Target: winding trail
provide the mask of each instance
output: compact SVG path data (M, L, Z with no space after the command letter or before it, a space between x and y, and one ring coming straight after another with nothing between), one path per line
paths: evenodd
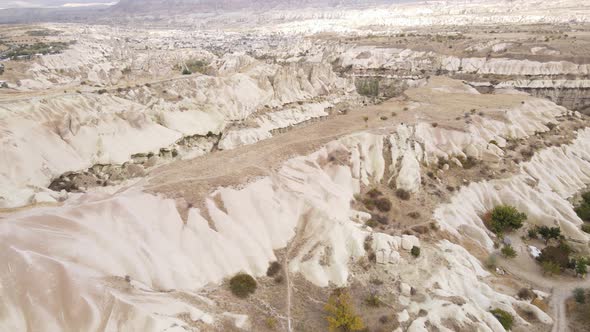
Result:
M552 332L563 332L570 331L568 327L569 323L566 310L566 300L571 297L574 289L579 288L590 288L590 279L580 279L564 276L558 276L548 277L544 276L541 267L533 259L529 254L525 243L519 238L515 236L513 238L513 245L519 254L515 259L509 260L503 259L499 265L510 274L522 280L531 284L537 289L551 293L550 306L551 311L554 322Z

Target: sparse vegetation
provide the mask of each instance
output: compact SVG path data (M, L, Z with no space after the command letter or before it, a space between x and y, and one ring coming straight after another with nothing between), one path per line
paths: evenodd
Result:
M363 96L373 97L377 97L379 94L379 80L377 79L360 79L355 82L356 89L359 94Z
M512 326L513 326L514 320L513 316L509 313L501 309L495 309L490 311L496 318L506 330L511 330Z
M324 308L327 314L326 320L327 320L329 326L329 330L334 332L339 331L344 331L348 332L353 331L359 331L365 328L364 324L360 316L356 314L355 310L353 306L351 297L349 293L346 289L338 289L333 292Z
M257 282L253 277L248 274L244 273L239 273L230 279L230 289L232 293L236 296L240 298L245 298L254 293L257 287Z
M365 302L366 305L372 307L377 307L381 306L382 302L381 301L376 293L370 293L372 294L368 295L364 302Z
M484 263L487 268L491 270L492 270L496 269L497 265L497 256L493 254L490 254Z
M39 54L43 55L52 54L58 54L64 51L69 47L70 43L60 42L49 42L47 43L41 42L33 44L27 45L22 45L12 48L5 52L0 55L0 58L7 59L17 60L22 59L29 59L33 56Z
M518 211L515 207L507 205L499 205L494 208L488 216L484 216L484 221L490 230L497 234L501 234L507 232L516 230L522 227L523 223L527 218L527 215Z
M585 290L581 288L575 288L573 292L574 300L575 298L576 303L580 304L584 304L586 301L586 297Z

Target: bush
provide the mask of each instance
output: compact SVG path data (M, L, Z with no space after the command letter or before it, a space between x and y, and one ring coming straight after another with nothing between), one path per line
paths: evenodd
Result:
M529 300L535 298L535 294L528 288L521 288L518 293L517 296L521 299L525 300Z
M411 254L415 257L419 257L421 253L421 248L416 246L413 246L411 250Z
M191 75L192 73L189 69L185 68L182 70L182 75Z
M573 293L575 301L580 304L584 304L585 302L585 293L584 289L580 288L575 288L577 289L574 289Z
M589 192L582 194L582 200L581 204L577 207L576 206L575 211L580 218L581 219L585 221L590 221L590 192Z
M253 277L248 274L244 273L239 273L230 279L230 289L232 293L236 296L240 298L245 298L254 293L257 287L257 282Z
M374 307L378 307L381 305L381 301L377 295L375 294L371 294L365 299L365 303L367 306Z
M496 269L497 265L497 257L493 254L491 254L486 260L484 264L489 269Z
M367 192L367 196L369 196L371 198L377 198L383 195L382 192L375 188L373 188Z
M327 315L326 319L329 325L329 331L337 331L341 330L346 331L359 331L364 329L364 324L360 316L355 313L350 295L346 289L338 289L333 292L324 308L328 315Z
M536 228L533 228L529 229L527 234L530 239L536 239L538 236L538 230Z
M411 196L410 192L409 192L401 188L396 190L396 196L401 199L404 200L409 200Z
M577 275L583 276L587 274L588 270L587 268L588 264L588 259L586 258L578 258L575 262L575 271Z
M507 258L515 258L517 255L516 251L515 251L511 245L505 245L501 250L502 255Z
M587 233L590 233L590 224L584 224L581 226L581 230Z
M556 263L548 261L544 261L546 262L542 262L542 267L545 274L554 275L559 274L561 273L561 269L559 265Z
M280 263L276 261L274 262L272 262L268 268L266 273L268 277L272 277L279 273L282 267Z
M413 219L417 219L421 217L421 214L419 212L415 211L408 213L408 217L409 217Z
M380 198L376 200L375 201L374 203L377 209L382 212L389 212L391 209L391 205L392 207L391 201L387 198Z
M501 309L493 309L495 310L491 310L491 312L501 324L504 328L506 330L511 330L512 326L513 326L514 320L513 316L509 313Z
M490 216L489 227L494 233L499 234L503 233L503 232L516 230L522 227L523 223L527 218L527 215L518 211L515 207L507 205L501 205L495 207L491 212Z

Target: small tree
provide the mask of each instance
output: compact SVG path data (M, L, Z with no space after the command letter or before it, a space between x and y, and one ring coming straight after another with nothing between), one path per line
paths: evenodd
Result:
M545 241L546 245L551 239L559 239L561 236L561 232L559 227L552 227L542 226L538 228L538 232Z
M514 320L513 316L509 313L501 309L493 309L495 310L491 310L491 312L501 324L504 328L506 330L511 330L512 326L513 326Z
M515 207L507 205L501 205L496 207L491 211L490 220L490 224L489 226L492 231L497 234L500 234L507 231L517 230L523 226L523 222L527 219L527 215L518 211Z
M347 332L354 331L359 331L364 328L364 324L361 318L356 314L352 304L352 300L347 290L343 289L338 289L333 292L324 308L328 315L326 319L328 322L330 331L343 331Z
M515 251L511 245L505 245L501 250L502 255L507 258L515 258L517 255L516 251Z

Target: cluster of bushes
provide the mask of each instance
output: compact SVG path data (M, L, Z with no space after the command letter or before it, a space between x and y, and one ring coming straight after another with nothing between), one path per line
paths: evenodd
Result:
M537 259L542 265L544 272L551 275L558 274L565 270L570 269L580 276L586 276L590 262L590 258L580 256L576 257L572 257L573 251L566 242L562 241L556 246L548 246L543 249L540 256Z
M580 218L581 219L586 223L582 225L582 230L587 233L590 233L590 192L589 192L582 194L582 201L579 206L575 208L575 211Z
M40 54L44 55L51 54L57 54L61 52L69 47L70 43L60 42L50 42L48 43L40 42L35 44L27 45L21 45L10 49L2 54L1 53L1 58L5 58L15 60L19 58L24 57L29 58L35 55Z
M388 198L384 197L382 192L376 189L373 189L367 192L367 197L362 201L366 208L370 210L374 210L375 208L381 212L389 212L392 206L391 202Z
M528 234L529 238L533 239L537 239L540 235L543 240L544 240L546 244L552 239L559 240L563 239L563 236L561 235L561 231L559 227L538 226L528 230Z
M522 227L524 222L527 218L526 214L518 211L515 207L507 205L498 205L491 211L485 214L482 219L488 228L492 231L497 234L502 234L516 230Z

